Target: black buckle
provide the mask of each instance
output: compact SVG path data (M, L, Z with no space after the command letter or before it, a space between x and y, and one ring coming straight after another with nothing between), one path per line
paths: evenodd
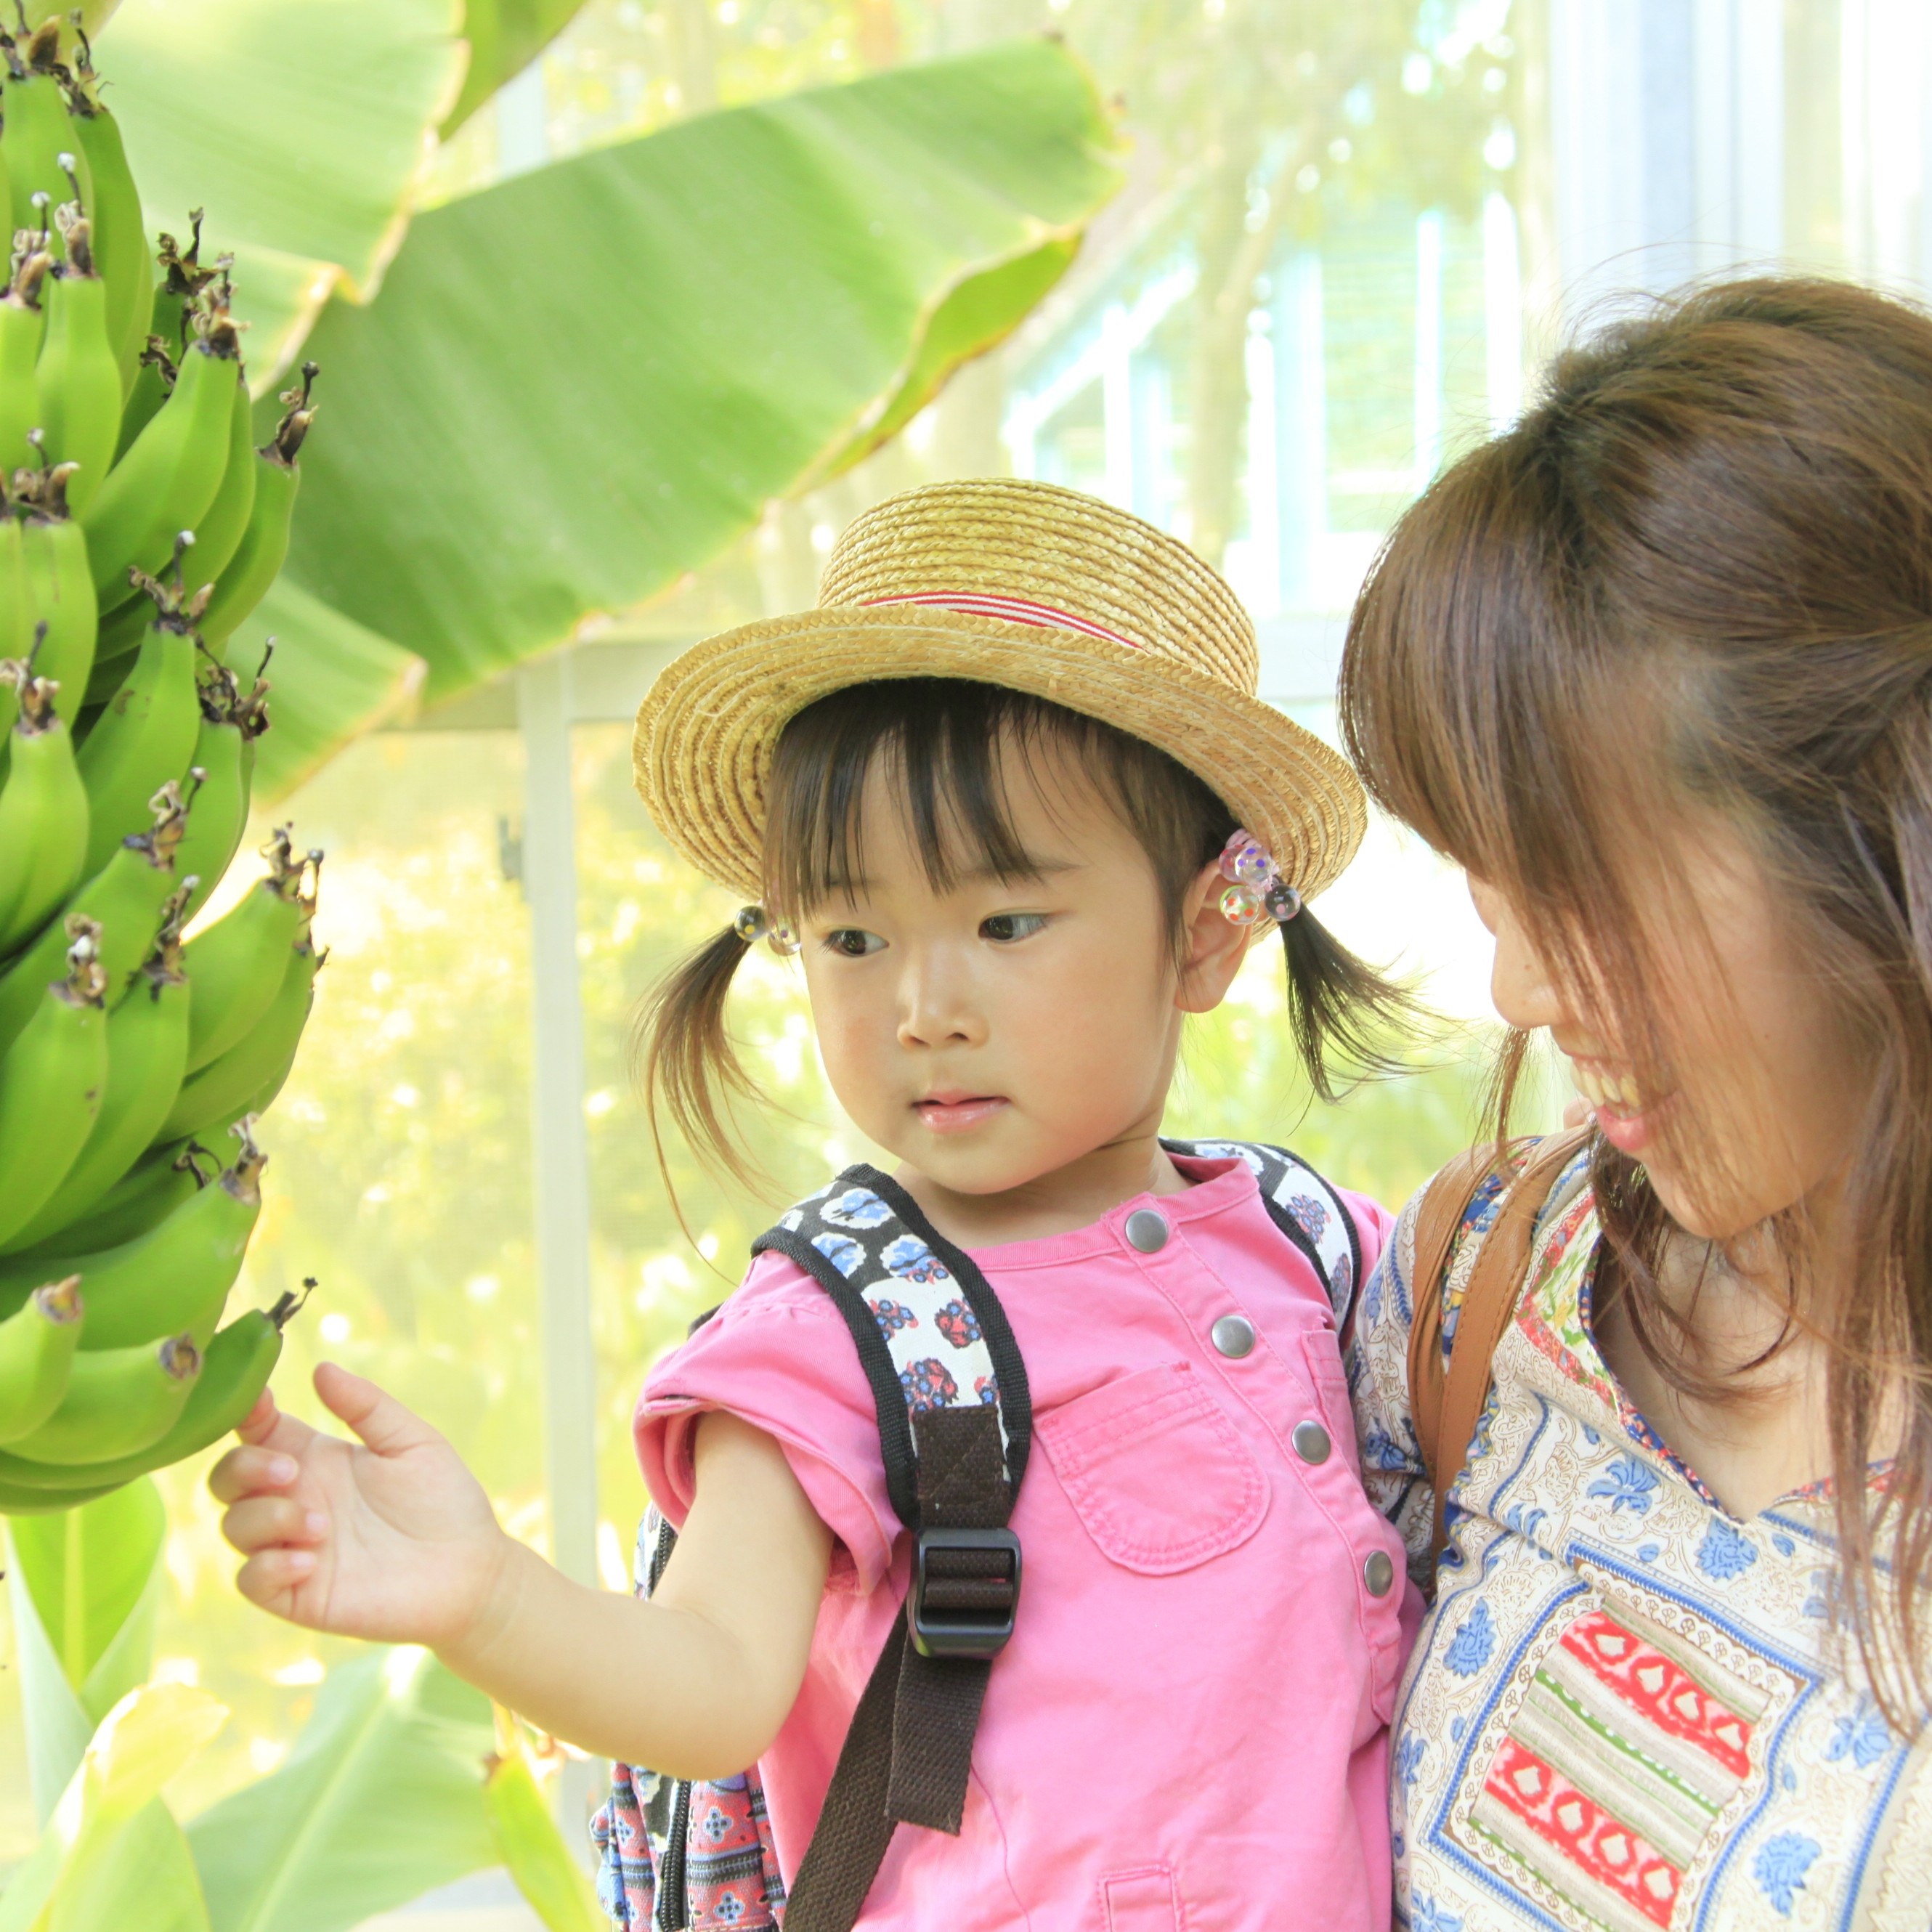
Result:
M928 1658L989 1659L998 1654L1012 1636L1022 1572L1019 1540L1010 1528L922 1528L915 1537L907 1611L910 1638L916 1651ZM943 1590L947 1579L931 1577L928 1562L934 1552L1000 1552L1008 1558L1006 1580L1010 1590L1004 1610L952 1608L933 1611L926 1604L929 1583L937 1580Z

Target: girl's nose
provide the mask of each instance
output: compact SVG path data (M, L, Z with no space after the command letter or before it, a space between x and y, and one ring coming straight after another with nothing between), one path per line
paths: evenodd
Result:
M928 957L908 962L902 982L898 1037L902 1046L910 1048L979 1044L985 1039L985 1022L965 977L941 959Z

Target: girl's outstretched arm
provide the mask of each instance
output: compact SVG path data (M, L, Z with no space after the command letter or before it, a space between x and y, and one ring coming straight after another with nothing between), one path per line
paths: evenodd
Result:
M278 1411L266 1394L209 1478L230 1542L246 1557L237 1585L252 1601L299 1624L333 1633L428 1646L457 1673L538 1726L587 1750L682 1777L721 1777L743 1770L770 1744L797 1696L829 1564L831 1539L772 1438L732 1416L712 1413L698 1424L695 1498L670 1564L649 1601L577 1585L501 1530L484 1492L446 1440L371 1382L326 1364L315 1375L318 1395L361 1441L327 1436Z

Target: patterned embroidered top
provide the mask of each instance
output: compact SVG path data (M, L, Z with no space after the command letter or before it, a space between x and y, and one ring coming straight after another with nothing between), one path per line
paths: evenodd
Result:
M1829 1928L1834 1932L1922 1932L1932 1919L1932 1737L1910 1748L1891 1733L1828 1640L1825 1607L1832 1552L1829 1504L1808 1495L1784 1498L1749 1521L1734 1520L1630 1408L1593 1343L1588 1300L1599 1225L1580 1162L1539 1232L1526 1294L1495 1357L1496 1390L1478 1431L1469 1470L1451 1492L1450 1549L1400 1694L1391 1766L1398 1922L1421 1932L1562 1927L1572 1932ZM1417 1454L1406 1387L1416 1207L1412 1202L1366 1288L1348 1368L1371 1494L1402 1530L1414 1570L1426 1566L1432 1502ZM1448 1304L1454 1311L1496 1204L1495 1189L1474 1205L1449 1262Z

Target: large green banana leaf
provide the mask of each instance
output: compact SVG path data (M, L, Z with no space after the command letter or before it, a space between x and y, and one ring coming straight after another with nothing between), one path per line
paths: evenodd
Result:
M9 1578L32 1790L43 1822L80 1763L96 1726L148 1674L166 1529L165 1508L152 1480L144 1478L77 1510L10 1520L13 1556Z
M322 602L428 660L431 694L446 694L566 640L587 614L634 605L707 560L758 520L766 501L830 476L907 418L962 360L1005 335L1064 268L1084 225L1118 184L1114 134L1085 71L1063 48L1042 39L700 118L523 176L420 217L377 298L364 309L332 304L308 344L326 373L328 412L306 448L290 574Z
M146 1932L207 1932L195 1874L182 1857L178 1829L158 1798L162 1787L226 1720L226 1708L199 1690L164 1684L132 1692L110 1712L94 1733L33 1852L14 1874L0 1899L0 1932L116 1932L137 1924Z
M522 70L578 12L584 0L466 0L463 31L470 50L469 68L460 94L441 130L446 137L505 82Z
M466 68L462 0L122 0L97 46L97 60L142 196L148 226L186 236L189 209L206 206L208 254L232 250L236 257L237 312L251 327L245 346L251 382L260 394L289 364L313 320L335 291L361 300L373 291L405 233L412 194L430 153L432 134L457 97Z
M548 1932L608 1932L609 1921L580 1862L563 1840L541 1787L516 1720L500 1708L497 1712L498 1752L491 1763L484 1789L484 1802L493 1840L502 1862Z
M499 1860L484 1808L482 1778L494 1740L489 1703L418 1649L374 1650L332 1671L319 1694L315 1712L281 1769L214 1806L187 1827L214 1932L337 1932Z

